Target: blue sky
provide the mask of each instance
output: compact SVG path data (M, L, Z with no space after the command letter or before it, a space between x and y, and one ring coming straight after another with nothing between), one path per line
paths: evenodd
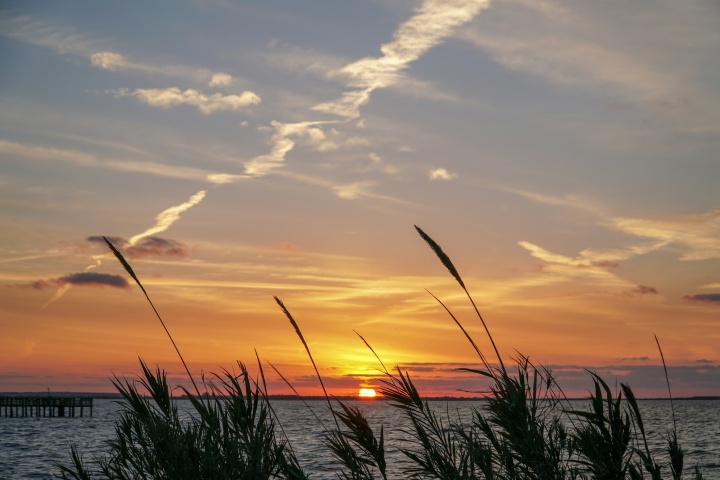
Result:
M369 383L372 359L354 337L353 328L369 333L390 363L472 362L459 337L423 289L431 289L474 322L461 296L411 227L418 223L452 255L479 300L508 356L516 349L544 363L569 367L616 367L618 373L659 364L653 333L660 337L670 363L686 369L687 393L717 392L720 305L720 161L720 7L713 2L401 1L252 2L197 1L133 3L62 2L4 2L0 14L0 251L2 294L0 378L26 378L31 389L48 358L63 358L56 371L103 380L110 369L131 371L138 352L160 362L175 362L151 318L122 330L123 317L146 314L135 290L116 280L123 273L94 237L111 236L128 251L196 355L197 368L208 369L250 356L254 346L301 377L305 360L271 298L278 294L307 321L329 368ZM101 358L96 367L83 371L87 358ZM87 346L109 336L104 348Z

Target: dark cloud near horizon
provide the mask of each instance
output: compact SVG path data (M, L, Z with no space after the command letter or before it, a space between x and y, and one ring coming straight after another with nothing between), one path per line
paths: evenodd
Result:
M646 285L638 285L626 291L621 295L631 297L636 297L646 295L656 295L659 293L657 288Z
M58 278L47 280L40 280L28 283L29 284L13 285L17 288L40 290L44 290L68 284L78 286L90 286L101 287L106 286L125 289L129 288L129 284L125 278L119 275L99 273L95 272L80 272L71 274Z
M686 300L693 301L712 303L720 303L720 293L711 293L709 294L705 294L687 295L681 298Z
M96 272L80 272L60 277L55 281L59 284L69 284L79 286L108 286L118 288L128 288L129 284L125 278L119 275L98 273Z
M116 236L105 236L116 248L120 249L126 243L126 239L122 237ZM86 238L86 241L93 243L98 243L104 246L106 245L103 236L90 236Z
M10 287L26 289L39 290L39 291L48 289L49 288L53 288L57 286L57 282L54 280L45 281L47 280L39 280L24 284L9 285Z
M124 238L116 236L111 237L106 237L116 248L122 252L124 256L134 259L150 257L174 257L183 258L187 256L187 247L182 243L175 240L153 236L149 236L141 239L134 245L127 247L123 246L128 242ZM85 239L92 243L98 243L104 246L105 242L102 236L90 236Z
M714 360L706 359L699 359L694 361L697 363L708 364L710 364L714 363Z

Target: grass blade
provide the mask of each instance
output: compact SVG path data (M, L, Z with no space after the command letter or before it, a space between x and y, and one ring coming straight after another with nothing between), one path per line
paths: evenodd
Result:
M333 410L331 402L323 381L312 355L308 345L297 323L294 319L281 300L275 295L274 298L294 328L303 345L304 346L317 375L329 407L332 413ZM337 420L333 414L337 429L340 430Z
M140 288L153 310L161 324L172 344L181 361L196 392L198 397L202 399L202 396L186 363L173 338L160 315L150 298L147 292L130 265L119 250L104 236L102 237L107 245L128 273Z
M497 356L503 375L508 375L501 357L491 334L481 314L458 272L452 263L449 257L435 241L420 228L416 224L415 226L416 230L431 248L444 265L449 271L460 285L465 292L483 326Z

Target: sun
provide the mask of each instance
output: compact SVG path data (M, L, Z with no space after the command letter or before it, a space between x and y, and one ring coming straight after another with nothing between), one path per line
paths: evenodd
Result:
M359 391L358 396L361 398L373 398L377 396L377 394L375 390L371 388L361 388Z

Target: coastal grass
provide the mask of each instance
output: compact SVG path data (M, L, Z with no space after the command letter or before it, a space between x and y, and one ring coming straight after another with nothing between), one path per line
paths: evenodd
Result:
M377 359L382 376L380 392L405 419L405 430L411 441L396 449L408 460L399 468L404 478L523 480L618 479L681 480L686 459L678 440L675 415L672 409L673 427L667 436L667 460L658 460L650 449L642 414L632 389L624 383L616 394L598 374L588 371L592 386L585 410L570 404L550 370L519 354L513 360L513 368L506 367L488 327L456 267L444 250L418 226L414 227L464 291L493 348L497 363L491 363L459 320L441 300L429 292L460 329L479 357L479 367L460 369L490 383L481 406L473 406L470 419L463 420L435 410L414 385L410 372L399 367L389 371L365 337L357 334ZM251 376L245 364L238 362L239 373L222 372L200 380L206 392L203 396L164 322L132 268L118 249L108 242L108 247L142 290L180 358L195 392L182 388L192 407L189 417L180 414L165 372L159 368L152 370L140 359L141 374L133 381L115 377L112 383L121 396L121 414L115 425L115 437L108 442L109 454L88 464L73 446L69 464L59 466L62 479L316 479L298 460L269 400L261 360L257 357L259 378ZM274 298L302 342L324 393L334 424L327 427L313 411L324 433L324 444L335 460L334 479L388 479L388 467L384 425L373 427L356 404L330 397L297 321L278 297ZM662 350L656 336L671 401L670 384ZM690 473L695 480L704 478L698 466ZM271 364L284 381L297 393L289 381Z

